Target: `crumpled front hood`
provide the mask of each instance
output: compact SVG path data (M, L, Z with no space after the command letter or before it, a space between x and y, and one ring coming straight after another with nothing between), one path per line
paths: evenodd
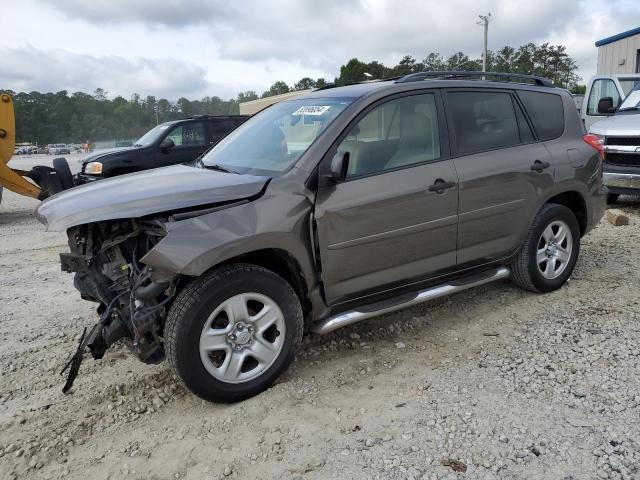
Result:
M248 175L241 175L179 165L175 165L111 178L72 188L51 197L42 203L36 210L37 219L44 224L48 231L62 231L73 226L100 221L124 218L136 218L156 213L243 199L259 194L270 178Z
M617 114L595 123L590 128L589 133L607 136L640 136L640 113L627 113L625 114Z

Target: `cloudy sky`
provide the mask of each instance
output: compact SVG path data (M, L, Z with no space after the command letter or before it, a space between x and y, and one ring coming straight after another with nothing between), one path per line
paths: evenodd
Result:
M433 50L446 55L459 51L479 57L482 43L482 29L475 24L477 14L491 12L493 17L489 33L489 48L494 50L508 44L515 47L528 42L563 43L580 67L580 74L586 80L595 73L596 57L595 40L640 26L640 1L636 0L491 0L137 0L4 0L4 12L10 14L12 21L3 20L0 88L18 91L76 91L93 92L98 86L108 91L110 97L135 93L175 99L181 96L192 98L216 95L226 99L244 90L264 91L278 79L291 84L305 76L334 79L342 64L354 56L366 61L377 60L392 66L406 53L420 59Z

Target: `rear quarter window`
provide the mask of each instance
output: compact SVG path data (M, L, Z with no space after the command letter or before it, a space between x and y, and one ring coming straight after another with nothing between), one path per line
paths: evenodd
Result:
M533 126L540 140L550 140L558 137L563 134L565 125L565 119L562 98L560 95L539 92L527 91L518 91L517 94L521 100L533 124Z

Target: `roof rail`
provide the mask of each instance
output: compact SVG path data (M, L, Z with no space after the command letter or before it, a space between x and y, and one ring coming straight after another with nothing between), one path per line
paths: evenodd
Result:
M429 79L461 79L475 77L484 77L484 79L493 78L508 82L512 79L517 80L513 83L532 83L538 86L553 87L553 82L547 78L531 75L520 74L516 73L498 72L464 71L435 71L433 72L420 72L406 75L396 80L396 83L404 83L424 80ZM526 80L526 82L516 82L518 80Z
M368 80L357 82L351 82L342 84L334 83L336 82L329 83L321 87L317 87L312 91L318 91L335 88L347 86L375 83L391 81L395 81L404 77L402 76L393 76L395 77L384 78L378 79Z

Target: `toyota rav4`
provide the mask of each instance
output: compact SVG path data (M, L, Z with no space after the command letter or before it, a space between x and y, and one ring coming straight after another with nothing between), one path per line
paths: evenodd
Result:
M305 330L323 334L361 320L500 279L509 279L526 290L544 293L560 288L570 276L578 258L580 239L598 223L605 209L606 188L602 185L602 145L598 137L585 135L571 96L545 79L521 75L471 72L417 73L393 80L322 89L297 98L272 105L240 126L193 165L178 165L113 178L60 193L41 204L36 214L49 230L68 232L70 252L61 254L62 270L75 273L75 285L84 299L97 303L98 323L84 336L71 360L67 390L77 372L85 347L98 359L110 345L122 339L143 362L156 363L165 358L190 390L209 401L236 401L256 394L271 385L293 360Z

